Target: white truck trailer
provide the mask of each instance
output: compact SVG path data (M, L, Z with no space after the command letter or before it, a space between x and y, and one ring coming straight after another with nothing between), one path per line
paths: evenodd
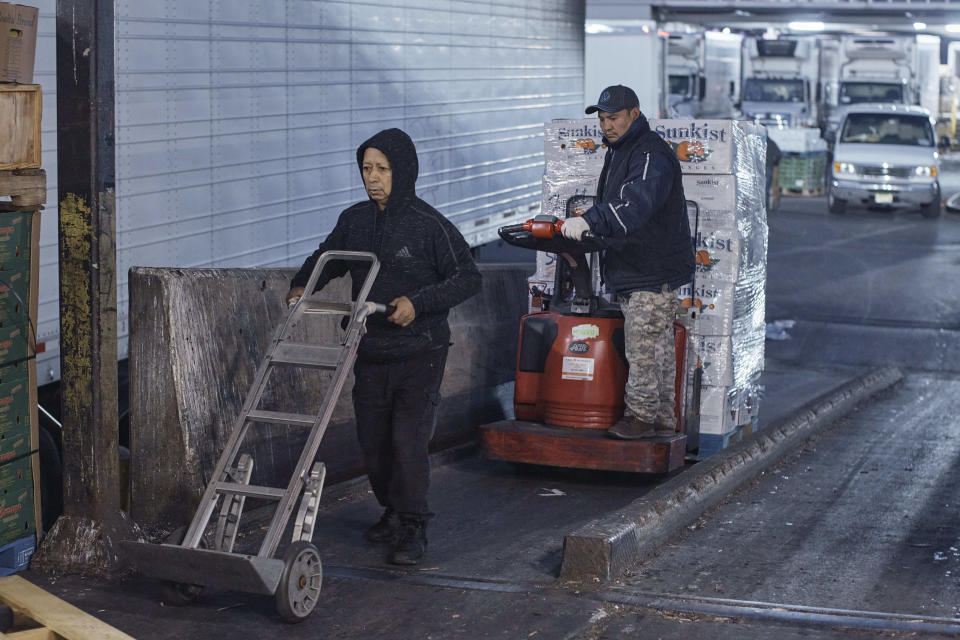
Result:
M233 267L296 267L332 229L341 210L364 196L355 157L356 145L380 129L400 126L414 138L420 155L419 193L449 217L473 246L495 240L497 227L526 218L539 209L543 168L543 121L583 116L583 2L571 0L520 8L492 0L458 4L453 15L416 0L396 0L375 10L363 2L280 0L157 2L153 0L119 0L116 5L116 140L118 320L121 358L128 352L127 274L130 266ZM40 11L35 81L44 87L43 162L48 174L48 205L42 219L37 371L40 385L60 380L57 243L55 0L34 0Z
M916 35L847 35L821 43L824 73L820 124L827 138L834 133L846 106L863 103L920 104L921 93L919 48Z
M776 39L744 38L742 50L742 73L740 109L744 117L769 126L784 127L817 126L817 110L816 89L819 79L819 49L817 41L811 38L782 38Z
M669 34L667 38L668 111L669 118L690 117L699 117L706 87L705 69L706 65L706 54L705 37L702 30L689 32L681 28L676 30L669 25L665 28Z
M666 37L652 24L618 26L613 30L594 33L587 32L584 48L584 106L594 104L604 88L611 85L622 84L631 87L638 96L641 111L649 118L663 118L667 112L666 51ZM584 118L582 108L576 117Z

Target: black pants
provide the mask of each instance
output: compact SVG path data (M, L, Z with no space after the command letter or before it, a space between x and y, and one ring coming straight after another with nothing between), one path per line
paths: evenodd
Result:
M431 516L427 504L430 470L428 455L428 445L434 430L440 387L448 349L444 347L402 361L382 363L357 361L354 368L355 378L353 398L359 440L368 476L375 495L380 504L397 512L403 520L424 522Z

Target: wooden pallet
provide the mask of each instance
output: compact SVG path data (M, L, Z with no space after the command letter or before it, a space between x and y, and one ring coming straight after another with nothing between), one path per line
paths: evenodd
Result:
M135 640L131 637L49 593L19 576L0 577L0 601L13 611L13 626L7 631L0 633L0 639L19 640Z
M816 196L822 196L825 192L824 188L810 189L794 189L780 188L781 195L790 196L801 196L805 197Z
M41 209L46 202L46 175L43 169L0 170L0 198L11 198L7 201L0 199L0 210L34 210Z

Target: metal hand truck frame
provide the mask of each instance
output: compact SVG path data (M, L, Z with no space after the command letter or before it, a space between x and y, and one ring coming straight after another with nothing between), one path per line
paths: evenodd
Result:
M388 307L365 300L381 267L375 253L330 250L319 257L305 288L306 294L294 303L283 324L278 328L255 377L226 444L189 527L174 532L164 544L124 542L123 547L142 574L165 581L165 600L172 604L186 604L196 598L205 586L275 596L278 612L285 621L300 622L315 608L322 583L322 565L317 547L311 542L325 476L325 464L313 461L354 361L368 314L388 311ZM287 487L250 486L253 458L240 452L244 438L254 424L280 424L311 429ZM318 414L314 416L257 409L272 370L276 365L335 371ZM307 299L327 263L333 260L369 261L370 267L356 301L346 303L312 302ZM256 556L232 552L246 497L278 501L278 505ZM313 314L346 316L350 319L342 341L336 347L290 342L290 333L301 319ZM274 557L298 497L300 501L291 542L280 558ZM222 496L212 549L206 548L204 534Z

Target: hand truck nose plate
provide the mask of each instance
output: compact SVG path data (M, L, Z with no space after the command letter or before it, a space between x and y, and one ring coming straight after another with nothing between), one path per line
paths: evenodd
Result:
M261 557L165 544L157 544L123 541L122 545L130 560L144 575L168 581L243 592L270 595L275 593L284 569L284 563L281 559Z

